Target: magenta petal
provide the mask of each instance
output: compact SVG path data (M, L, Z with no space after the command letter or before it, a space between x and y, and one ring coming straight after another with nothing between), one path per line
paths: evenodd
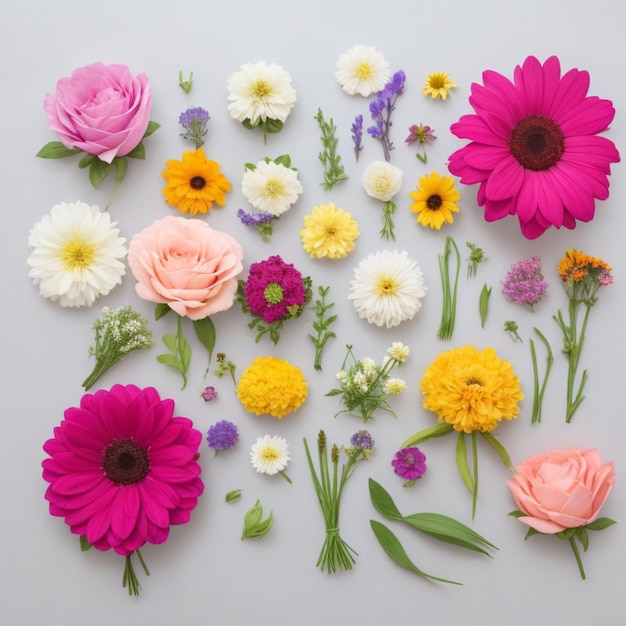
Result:
M493 171L487 181L485 191L486 197L490 200L502 200L514 197L518 194L525 180L525 170L517 161L514 157L508 156L499 163Z
M560 116L559 125L565 136L578 135L595 134L606 130L613 119L615 114L615 110L612 104L609 100L602 100L596 97L589 97L575 107Z
M70 474L59 477L51 486L54 492L61 495L72 495L81 494L93 488L102 480L102 476L101 472L95 472L83 472L76 474Z
M112 505L112 516L111 529L122 541L129 536L135 527L140 507L140 500L139 491L136 485L123 486L118 490L116 498Z

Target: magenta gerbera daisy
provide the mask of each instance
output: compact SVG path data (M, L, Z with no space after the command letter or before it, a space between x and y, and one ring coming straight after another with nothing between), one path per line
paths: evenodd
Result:
M139 587L130 562L131 555L139 550L145 543L160 544L167 539L170 525L187 523L203 489L197 455L203 433L194 429L190 418L173 417L174 400L161 398L155 388L141 389L133 385L115 385L109 391L103 390L82 396L79 407L68 408L60 425L54 429L54 437L44 443L43 449L50 457L43 461L43 479L50 483L45 494L51 515L63 517L73 533L81 535L81 542L104 551L112 548L117 553L126 557L124 581L129 583L129 592L138 593Z
M477 196L478 205L483 207L486 221L494 221L517 213L523 235L529 239L537 238L552 226L574 229L577 221L588 222L594 217L596 199L605 200L609 194L610 163L619 162L620 156L613 142L597 134L607 129L616 113L611 101L588 95L589 72L572 69L562 76L558 58L552 55L543 65L531 55L514 71L514 82L491 70L483 72L483 85L473 84L469 101L476 114L463 116L451 126L452 133L461 138L469 139L470 143L450 155L449 170L465 184L480 183Z
M249 327L258 329L257 342L264 333L269 333L272 340L277 344L279 337L279 331L284 321L299 317L311 298L311 279L302 275L293 264L287 263L278 255L274 255L263 261L251 264L247 281L239 283L238 297L244 311L252 314L253 319Z

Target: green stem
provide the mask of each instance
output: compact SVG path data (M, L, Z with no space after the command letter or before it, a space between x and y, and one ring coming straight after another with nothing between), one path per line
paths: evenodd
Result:
M472 520L475 520L475 515L477 502L478 484L478 463L477 442L477 438L476 431L472 431L472 444L473 466L473 482L472 505Z
M122 582L123 587L128 586L128 591L129 595L139 596L141 590L141 586L135 572L132 562L132 555L136 553L146 575L150 575L149 571L139 549L138 548L135 552L130 554L125 557L125 565Z
M383 203L383 227L380 232L381 237L386 240L395 240L393 216L397 207L393 201L387 201Z
M442 316L440 325L437 335L438 338L447 340L451 339L454 330L455 322L458 283L461 260L458 248L452 237L447 236L445 241L444 254L438 256L443 296ZM451 289L449 269L449 259L452 248L455 250L456 262L456 268L454 284L454 288Z
M585 580L586 578L585 572L580 553L578 548L575 542L574 536L569 538L569 542L577 562L580 574L582 579Z
M575 397L574 396L574 385L580 358L584 342L587 325L592 304L585 303L586 308L580 333L580 335L577 335L576 326L576 305L574 301L570 301L569 311L570 319L570 332L571 350L568 355L569 359L568 366L567 403L566 418L566 422L570 423L575 412L584 399L583 391L588 377L587 370L583 371L581 378Z
M540 388L539 383L537 360L534 342L529 340L533 370L533 387L534 387L532 416L531 423L540 423L541 421L543 399L554 360L553 354L549 343L544 335L536 328L534 328L535 333L539 336L545 347L547 352L547 364L545 374Z

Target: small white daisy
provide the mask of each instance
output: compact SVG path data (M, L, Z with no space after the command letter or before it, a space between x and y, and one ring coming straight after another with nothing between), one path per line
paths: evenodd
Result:
M278 217L288 210L297 200L303 190L302 186L298 179L297 171L273 161L260 160L253 169L246 169L242 181L242 192L246 198L257 210L269 213L276 217Z
M389 63L384 58L382 54L373 47L367 47L363 45L356 45L347 52L341 55L336 63L337 71L335 75L337 81L348 95L353 95L357 94L366 97L383 89L390 77Z
M228 109L232 117L240 122L247 122L254 127L267 120L277 120L284 123L297 99L296 92L291 83L291 76L279 65L258 61L254 64L250 63L242 65L239 71L231 75L227 83L229 104Z
M410 348L402 343L400 342L393 342L391 346L387 350L388 356L396 360L401 363L403 363L407 360L410 353Z
M30 255L27 260L30 270L28 275L38 287L41 295L59 303L63 307L91 306L98 296L107 294L118 284L125 273L124 263L119 260L126 256L125 238L118 237L120 230L114 227L118 222L112 222L108 213L99 211L98 206L92 206L78 201L74 203L61 203L53 206L50 214L45 216L31 228L29 239Z
M406 390L406 383L403 379L397 378L389 378L383 386L383 393L391 395L395 395L400 393Z
M390 201L399 191L402 183L403 173L401 169L385 161L374 161L367 166L364 171L362 177L362 184L364 189L369 196L375 199L385 202Z
M360 318L366 319L369 323L390 328L398 325L403 321L413 319L422 306L421 299L426 294L423 273L414 260L409 257L406 252L383 250L365 257L355 269L348 297L352 302Z
M266 436L257 438L256 442L252 445L250 455L252 465L256 472L271 475L279 473L289 481L284 471L291 459L289 453L289 445L284 438L277 436L264 435Z

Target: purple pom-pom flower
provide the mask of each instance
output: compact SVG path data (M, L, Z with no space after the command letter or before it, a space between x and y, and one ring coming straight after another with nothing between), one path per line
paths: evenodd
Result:
M239 436L237 426L233 423L226 420L222 420L209 427L206 437L209 447L215 450L216 456L219 452L219 451L228 449L232 447L238 442Z
M418 447L407 447L398 451L391 463L394 468L394 472L401 477L405 479L404 487L412 486L416 480L422 477L426 471L426 457Z

